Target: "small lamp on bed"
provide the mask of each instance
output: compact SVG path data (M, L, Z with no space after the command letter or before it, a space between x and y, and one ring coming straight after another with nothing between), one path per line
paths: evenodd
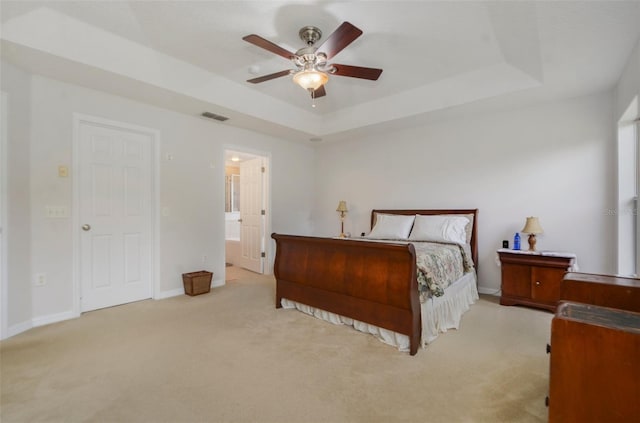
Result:
M340 213L341 227L341 232L339 236L341 238L345 238L346 236L344 232L344 219L346 214L348 210L347 208L346 201L342 200L341 200L336 210L336 211Z
M526 222L524 228L520 231L523 233L529 234L528 240L529 246L529 251L535 251L536 241L536 234L542 234L543 230L539 222L538 217L527 217Z

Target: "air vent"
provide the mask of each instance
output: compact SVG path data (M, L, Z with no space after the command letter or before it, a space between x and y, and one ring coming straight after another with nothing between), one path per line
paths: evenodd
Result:
M229 119L229 118L224 116L209 112L204 112L203 111L202 116L205 117L219 121L223 122Z

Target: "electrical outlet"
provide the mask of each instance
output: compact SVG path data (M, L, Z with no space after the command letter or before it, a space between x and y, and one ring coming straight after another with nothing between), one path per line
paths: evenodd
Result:
M46 274L44 273L38 273L34 275L34 285L37 286L42 286L46 285Z

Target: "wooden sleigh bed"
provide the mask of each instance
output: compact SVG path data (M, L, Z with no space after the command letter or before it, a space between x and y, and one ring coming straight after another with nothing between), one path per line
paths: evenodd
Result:
M271 236L276 242L276 254L274 266L274 273L276 280L276 307L280 308L284 299L388 330L408 337L410 355L415 355L422 343L422 320L415 247L411 243L360 239L326 238L275 234ZM473 263L477 264L478 251L477 244L477 209L454 209L450 210L373 210L371 220L372 229L378 215L463 215L471 217L468 230L468 245ZM477 297L475 269L473 269L473 288Z

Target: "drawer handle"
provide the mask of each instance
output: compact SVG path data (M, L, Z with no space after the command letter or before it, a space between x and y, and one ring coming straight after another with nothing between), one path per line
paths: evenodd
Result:
M535 285L539 286L541 284L539 283L541 282L537 281L536 280Z

